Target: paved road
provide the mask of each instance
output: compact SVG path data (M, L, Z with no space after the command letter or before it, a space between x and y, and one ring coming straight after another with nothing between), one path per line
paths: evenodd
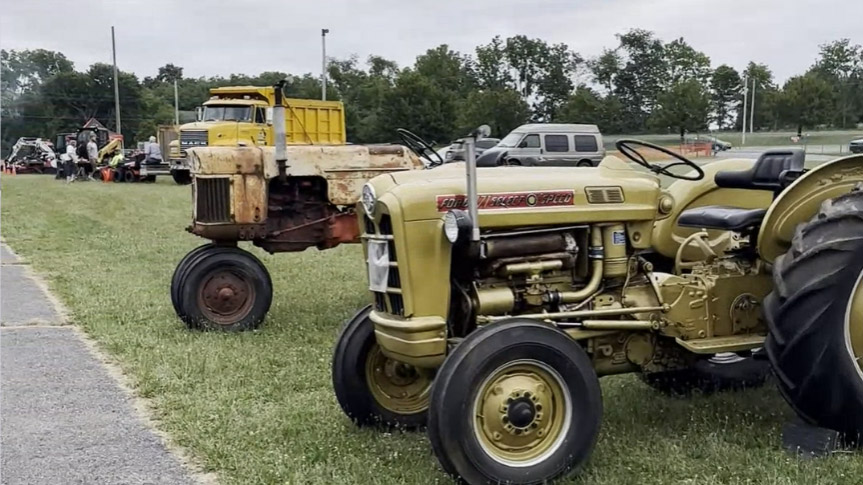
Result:
M2 460L0 464L0 481L3 485L78 484L193 484L199 481L166 448L161 440L135 413L132 400L91 352L77 330L65 323L48 296L30 276L29 267L0 245L0 275L2 286L0 302L0 417Z

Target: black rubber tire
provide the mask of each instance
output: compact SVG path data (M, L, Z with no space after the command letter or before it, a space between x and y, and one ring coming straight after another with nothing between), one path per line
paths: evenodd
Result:
M259 259L249 252L236 247L216 247L209 251L205 251L190 260L183 272L179 275L178 294L179 315L190 329L210 331L237 332L257 329L265 318L272 302L273 288L271 278L266 268ZM200 286L212 271L228 269L253 284L255 296L248 311L242 318L230 323L218 323L209 319L199 306L197 297Z
M218 247L213 243L208 243L192 250L185 255L178 263L172 276L170 287L170 293L172 305L178 317L185 321L185 317L182 313L181 307L179 303L181 275L184 273L191 261L199 255Z
M132 170L126 170L124 174L124 181L128 183L133 183L138 181L137 178Z
M798 227L788 252L775 260L773 269L774 289L765 300L765 314L769 327L766 350L776 376L781 393L801 418L815 425L840 431L850 440L857 441L863 432L863 372L855 361L846 338L846 316L850 299L863 270L863 191L855 191L823 203L817 215L809 222Z
M97 181L102 181L103 179L103 172L101 168L98 168L94 170L92 174L92 178Z
M576 166L579 167L595 167L594 163L590 160L582 160L578 162L577 162Z
M186 185L191 184L192 181L190 172L187 170L171 170L171 174L173 179L176 184L181 185Z
M643 374L639 375L642 381L652 388L666 395L686 396L696 392L707 394L728 391L737 391L759 387L765 383L770 373L770 365L766 360L747 357L743 361L732 363L714 363L707 359L697 361L692 367L676 370Z
M588 459L598 437L602 414L602 398L598 378L586 353L578 343L556 328L527 319L512 319L484 327L470 334L448 357L439 371L432 388L432 398L429 414L428 435L435 454L444 470L452 476L469 484L501 483L520 484L544 483L577 471ZM484 379L505 363L521 359L530 359L542 362L556 371L566 383L573 406L571 423L561 446L546 459L530 467L511 467L494 460L483 451L473 429L472 405Z
M371 304L360 310L344 324L337 339L333 354L332 365L332 379L334 391L338 402L343 411L358 427L378 427L389 429L413 430L422 428L426 425L428 409L414 414L401 414L395 413L379 405L370 391L365 372L366 358L376 342L373 323L369 318Z

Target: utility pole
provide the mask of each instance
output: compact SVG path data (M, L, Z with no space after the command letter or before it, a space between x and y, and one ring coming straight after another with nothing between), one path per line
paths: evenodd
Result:
M749 130L752 134L754 130L754 124L755 102L756 79L753 77L752 83L752 92L750 104L750 108L751 112L750 115Z
M326 101L327 75L326 41L326 36L329 32L329 29L321 29L322 41L322 70L321 74L322 92L322 100Z
M116 131L118 134L122 134L121 129L120 107L119 98L118 72L116 58L116 49L114 27L113 25L111 28L112 45L113 63L114 86L115 108L116 127Z
M745 145L746 137L746 129L747 107L748 85L748 79L744 78L743 88L744 100L743 110L741 115L742 121L742 136L741 145Z
M175 109L175 125L179 125L179 119L178 98L178 85L176 77L174 80L174 87Z

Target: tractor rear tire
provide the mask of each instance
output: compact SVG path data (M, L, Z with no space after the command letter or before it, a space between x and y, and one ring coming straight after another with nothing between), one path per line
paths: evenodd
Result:
M273 289L269 273L259 259L247 251L234 247L214 247L199 254L189 261L179 278L178 304L181 309L178 313L190 329L236 332L256 329L263 321L272 303Z
M332 362L332 381L337 400L345 415L357 425L364 426L412 430L424 427L426 423L433 375L433 370L416 368L390 359L383 355L376 341L373 322L369 318L372 306L366 306L345 323L337 339Z
M171 174L173 179L176 184L181 185L186 185L191 184L192 181L190 172L187 170L171 170Z
M641 380L654 389L664 394L679 396L685 396L697 391L704 394L711 394L719 392L743 390L762 386L765 382L770 373L770 365L766 360L749 357L745 357L741 360L728 362L722 359L706 359L700 360L690 367L677 370L640 374Z
M776 259L773 270L774 288L765 301L765 314L769 327L766 350L776 376L781 393L800 417L812 424L842 432L848 441L858 441L863 431L863 369L860 362L863 358L863 191L858 190L824 202L814 219L798 227L788 253Z

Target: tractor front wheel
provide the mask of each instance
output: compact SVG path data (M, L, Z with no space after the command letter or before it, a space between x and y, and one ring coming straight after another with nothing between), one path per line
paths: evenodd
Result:
M602 398L598 378L586 353L579 344L558 329L530 320L515 318L482 328L470 334L446 359L433 385L429 417L428 434L434 452L445 471L469 484L501 483L520 484L545 483L573 472L586 462L595 444L599 431L602 412Z
M255 329L262 323L271 305L273 293L272 281L268 272L261 262L251 253L235 247L203 246L199 252L180 265L175 272L177 280L172 293L176 298L177 313L190 329L235 332Z
M338 337L332 361L332 381L337 400L345 414L358 426L380 426L386 428L416 429L425 426L434 370L418 368L389 358L383 354L375 339L374 326L369 317L372 307L366 306L345 323Z
M774 290L765 300L765 313L770 331L765 345L782 394L800 417L815 425L840 431L851 441L858 441L863 433L863 191L858 190L823 203L817 215L809 222L798 227L788 253L776 259L773 270Z
M200 255L211 251L218 247L214 244L210 243L198 247L186 254L177 265L171 279L170 290L171 301L176 314L185 322L186 317L180 304L181 281L185 278L184 274L189 265Z

